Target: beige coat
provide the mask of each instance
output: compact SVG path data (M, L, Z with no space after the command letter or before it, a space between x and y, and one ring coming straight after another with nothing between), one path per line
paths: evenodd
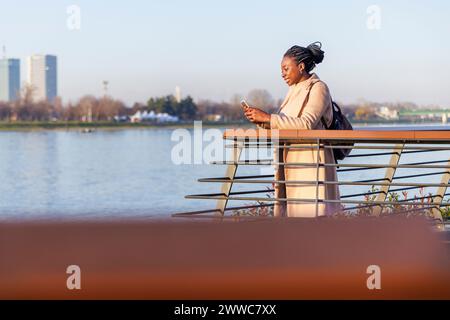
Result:
M319 79L315 73L309 79L290 86L288 93L277 114L271 114L270 129L325 129L320 119L324 117L328 127L331 123L332 117L331 97L327 85ZM314 185L295 185L275 184L275 197L280 198L316 199L316 195L321 199L340 199L338 186L333 184L320 184L318 188ZM275 179L290 181L294 180L313 181L322 180L337 181L336 167L320 167L318 171L315 167L285 167L280 165L275 168ZM286 207L286 202L280 201L275 204L275 216L302 217L310 217L321 216L333 213L340 208L339 204L329 204L319 203L316 210L316 203L311 203L288 201ZM318 152L312 149L295 150L285 149L275 149L274 156L275 162L297 162L316 163L319 155L319 162L335 163L332 149L322 149ZM306 146L304 143L297 146ZM308 144L309 147L315 144Z

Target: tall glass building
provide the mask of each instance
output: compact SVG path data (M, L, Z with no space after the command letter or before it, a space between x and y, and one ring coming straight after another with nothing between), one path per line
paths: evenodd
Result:
M46 100L52 102L57 95L57 57L52 55L33 55L27 58L28 70L28 83L32 86L33 90L33 100L37 101Z
M20 59L8 59L4 58L0 60L0 101L14 101L18 99L20 94Z

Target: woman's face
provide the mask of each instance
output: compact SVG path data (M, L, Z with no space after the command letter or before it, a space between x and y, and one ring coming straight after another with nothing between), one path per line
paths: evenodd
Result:
M283 57L281 64L282 76L282 77L287 84L289 86L290 86L299 82L302 76L301 69L303 62L298 65L297 64L294 58L287 56Z

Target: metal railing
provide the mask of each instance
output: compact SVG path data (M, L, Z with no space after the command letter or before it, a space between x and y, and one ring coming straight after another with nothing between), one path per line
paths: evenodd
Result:
M296 130L230 129L225 131L223 138L229 143L224 147L232 149L231 160L213 161L211 165L226 165L225 175L221 177L198 179L203 183L221 183L221 190L217 193L186 195L186 199L200 199L217 200L215 209L178 213L173 216L192 216L213 213L217 216L224 216L226 212L245 209L270 208L277 202L314 203L317 207L319 203L339 203L342 212L350 213L368 209L379 215L388 208L404 209L409 212L418 211L427 212L432 218L444 223L450 208L447 190L450 178L450 130L362 130L344 131L322 130ZM276 162L271 159L241 159L242 152L252 148L263 148L291 150L314 149L352 148L350 155L338 163L333 163L319 162ZM305 168L335 167L339 177L337 181L317 180L275 180L273 174L246 175L238 175L238 167L243 166L260 166L265 165ZM332 184L338 185L341 190L340 200L314 198L276 198L272 195L274 188L233 191L234 185L262 185L260 184L311 185L315 186ZM228 205L232 201L251 201L255 203L232 207ZM342 193L342 189L351 187L351 192ZM359 174L358 179L349 177L353 173ZM265 192L266 196L248 196ZM398 192L402 192L403 199L399 198ZM360 158L362 162L354 162Z

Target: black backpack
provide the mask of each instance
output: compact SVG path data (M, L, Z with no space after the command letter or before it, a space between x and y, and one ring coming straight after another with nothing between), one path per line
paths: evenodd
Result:
M340 107L332 100L333 119L331 125L328 127L323 117L321 119L322 123L327 130L354 130L350 122L341 111ZM353 143L340 143L344 146L348 146L348 148L333 148L333 152L335 161L339 160L343 160L345 157L349 155L352 149L351 147L355 144Z

